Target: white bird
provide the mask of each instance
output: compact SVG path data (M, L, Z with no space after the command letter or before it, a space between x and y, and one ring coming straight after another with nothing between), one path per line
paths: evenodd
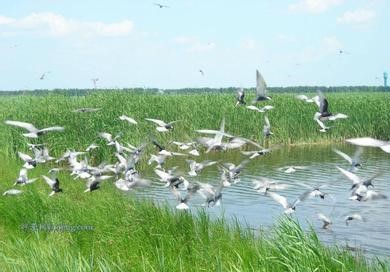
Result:
M283 190L288 188L290 186L287 184L279 183L279 182L272 180L268 178L262 177L258 177L259 180L255 180L252 182L254 186L253 189L260 193L267 194L268 191L271 190Z
M292 166L287 166L281 167L276 170L281 171L283 171L281 172L287 173L289 174L294 173L298 170L304 170L308 168L305 166L298 166L290 165Z
M157 131L161 132L165 132L170 130L173 129L173 124L177 122L182 121L180 120L172 121L168 123L165 122L161 120L148 118L145 118L145 119L154 123L158 125L156 128Z
M256 96L252 102L252 104L253 104L259 101L270 100L271 100L271 97L267 96L267 86L265 81L263 77L257 69L256 71Z
M274 135L273 134L271 131L271 126L269 120L267 116L264 117L265 123L263 127L263 133L265 137L269 137L270 135Z
M187 173L191 176L197 176L200 172L202 170L206 167L211 166L219 162L217 161L206 160L199 163L193 160L185 160L189 163L190 171Z
M363 151L363 149L362 147L358 147L355 152L353 158L348 155L345 153L337 149L333 149L334 152L343 158L350 163L351 166L349 170L350 172L354 172L358 167L361 167L361 162L360 157Z
M347 215L344 219L346 225L348 226L349 223L347 222L354 220L359 220L364 222L367 220L359 214L355 213L354 213L350 215Z
M33 138L38 138L38 136L40 136L50 131L62 131L65 129L62 127L57 126L41 129L37 129L36 127L29 123L17 121L6 120L5 123L6 124L23 128L29 131L29 133L26 133L22 134L26 137Z
M160 181L165 183L165 187L174 187L178 188L179 186L179 185L183 184L184 188L187 189L189 185L189 182L184 178L185 177L172 175L164 171L158 169L154 169L155 173L160 177Z
M130 191L134 189L136 187L146 187L150 185L150 181L146 179L140 178L138 174L133 174L124 179L119 179L114 183L117 188L123 191Z
M364 137L360 138L355 138L347 139L346 142L356 145L366 147L378 147L387 153L390 153L390 141L386 141L374 139L374 138L367 137Z
M318 215L318 219L320 219L323 223L323 224L322 228L325 229L329 229L332 224L332 222L330 218L321 213L316 214Z
M361 179L360 177L353 173L337 166L335 167L346 177L353 182L351 189L355 189L354 190L353 194L357 194L359 195L365 193L368 189L369 186L373 186L372 181L372 180L382 174L380 173L378 173L374 175L367 179Z
M138 124L134 119L125 115L121 115L120 117L119 115L119 119L123 121L126 121L131 124L136 124L134 125Z
M18 156L26 163L23 166L24 168L29 169L33 169L37 164L37 160L35 157L34 159L30 156L21 152L18 152Z
M259 149L261 150L251 151L241 151L242 154L246 156L249 156L249 159L253 159L259 156L263 156L271 152L271 149Z
M100 146L94 143L93 143L91 144L87 147L85 151L88 152L99 147Z
M87 189L83 192L91 192L100 188L100 185L101 181L104 181L109 179L113 177L111 176L106 175L103 175L99 176L91 176L88 180L87 185L86 183Z
M11 189L6 191L2 194L5 196L8 195L17 195L22 193L22 191L17 189Z
M284 197L276 193L272 192L267 192L267 196L268 195L277 202L285 209L284 212L286 214L290 214L295 212L296 206L297 204L301 202L302 198L303 195L302 195L296 199L292 204L288 203L287 198Z
M237 101L235 105L236 108L239 105L245 105L246 103L244 99L245 97L245 93L243 88L241 88L237 90L236 101Z
M63 191L59 186L59 179L55 176L52 178L50 178L44 175L42 175L42 177L50 187L52 191L49 195L49 196L53 196L56 193L63 192Z
M29 184L37 180L37 178L29 179L28 178L27 174L28 170L26 168L22 168L19 173L19 175L14 185L20 184L23 185Z
M171 186L170 189L174 196L175 196L179 203L176 207L176 209L183 210L188 210L189 208L188 204L187 204L192 195L197 192L200 188L201 187L197 184L187 188L187 192L185 197L184 198L182 197L180 192L176 189L176 187Z
M383 194L370 189L368 189L362 193L355 193L348 199L352 200L363 201L363 202L371 200L386 199L387 199L387 196Z
M250 105L246 106L247 109L255 111L262 113L263 113L270 110L274 108L274 107L270 105L266 105L266 106L260 108L253 105Z
M320 99L318 95L311 98L309 98L305 95L297 95L296 98L300 100L305 101L307 103L315 103L319 105L320 103Z

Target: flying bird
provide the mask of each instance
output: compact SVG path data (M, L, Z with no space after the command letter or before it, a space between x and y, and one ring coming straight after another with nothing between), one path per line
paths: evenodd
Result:
M165 132L173 129L173 124L177 122L182 121L180 120L172 121L168 123L165 122L161 120L148 118L145 118L145 119L154 123L157 124L156 130L160 132Z
M235 105L236 108L239 105L245 105L246 103L244 99L245 97L245 93L243 88L241 88L237 90L236 101L237 101Z
M169 6L158 3L155 3L153 4L160 8L169 8Z
M42 177L50 187L52 191L49 195L49 196L53 196L56 193L62 192L64 191L61 189L59 184L59 180L55 175L51 178L48 177L44 175L42 175Z
M368 137L363 137L361 138L355 138L347 139L346 142L356 145L366 147L378 147L387 153L390 153L390 141L385 141L372 138Z
M6 120L5 123L6 124L23 128L29 131L29 133L24 133L23 136L31 138L38 138L38 136L40 136L50 131L62 131L65 129L62 127L57 126L41 129L37 129L36 127L29 123L17 121Z

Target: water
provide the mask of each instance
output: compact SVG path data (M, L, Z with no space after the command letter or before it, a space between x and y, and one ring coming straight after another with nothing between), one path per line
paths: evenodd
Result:
M320 239L326 244L353 247L363 251L370 255L390 256L390 198L363 202L353 201L348 199L352 182L345 178L335 166L348 169L349 163L333 152L331 148L337 148L352 156L356 147L349 145L310 145L312 146L289 147L280 148L265 156L253 159L245 168L241 174L240 182L229 187L223 189L223 197L221 206L209 207L203 207L204 201L197 193L190 201L191 210L204 209L213 217L217 218L223 216L229 220L236 219L244 225L256 229L272 226L283 214L283 207L270 198L263 195L254 190L252 182L260 176L274 179L283 183L292 184L288 189L276 192L292 202L307 189L298 184L298 182L313 186L320 184L329 184L322 190L329 195L323 199L317 198L309 199L297 205L296 211L292 216L297 219L306 230L310 225L315 229ZM356 174L361 177L367 178L381 171L382 175L374 179L374 189L390 197L390 155L378 149L366 148L362 155L363 167ZM167 202L174 207L178 204L169 190L155 181L151 187L140 194L149 197L161 202ZM212 166L203 170L199 176L187 179L216 185L219 181L220 174L217 166ZM206 159L219 160L237 164L246 158L236 150L235 152L215 152L208 154ZM184 174L189 170L188 164L182 159L171 159L167 162L167 166L179 165L179 173ZM309 166L308 168L291 174L284 173L276 169L289 165ZM322 223L316 216L320 212L330 217L333 222L330 230L322 229ZM359 213L365 218L365 222L355 220L346 225L344 220L345 216L352 213ZM197 158L198 162L206 158Z

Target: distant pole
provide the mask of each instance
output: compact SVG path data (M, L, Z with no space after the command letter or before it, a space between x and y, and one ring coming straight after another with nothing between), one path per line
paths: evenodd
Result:
M386 72L383 73L384 83L384 87L388 87L387 82L388 77L388 73Z

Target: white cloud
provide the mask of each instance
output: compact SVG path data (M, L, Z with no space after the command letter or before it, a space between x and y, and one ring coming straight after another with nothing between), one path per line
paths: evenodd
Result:
M17 33L18 32L36 33L45 35L56 36L64 36L74 34L80 34L86 36L92 36L96 35L101 36L124 36L130 34L133 28L133 23L129 20L125 20L113 23L109 23L86 21L81 21L64 17L64 16L49 12L43 13L33 13L25 17L18 19L8 17L0 16L0 27L5 28L9 31L12 30Z
M289 6L289 10L294 11L303 11L311 13L320 13L325 11L334 6L341 4L344 0L299 0L299 1Z
M376 15L375 11L366 9L360 9L358 10L345 12L342 16L337 19L338 23L347 24L362 24L367 23L374 19Z

